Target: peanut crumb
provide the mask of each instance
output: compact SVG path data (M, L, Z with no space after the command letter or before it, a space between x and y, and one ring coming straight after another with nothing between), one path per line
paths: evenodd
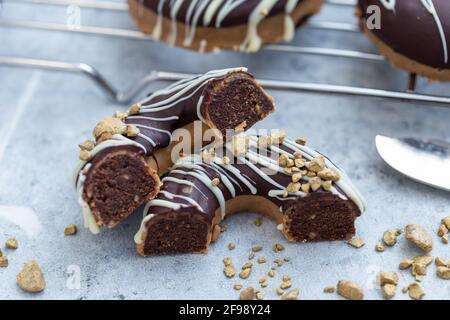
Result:
M412 259L406 259L402 260L399 264L399 269L404 270L410 268L414 262Z
M297 300L299 295L299 289L294 289L292 290L291 290L281 296L281 300Z
M278 295L282 295L284 292L284 290L282 288L278 287L276 288L276 292Z
M306 145L306 138L300 137L296 139L295 142L300 145L304 145L302 146Z
M128 127L127 128L126 135L129 137L135 137L139 135L140 131L140 130L136 125L130 124L126 126Z
M230 265L226 265L223 270L225 275L226 275L226 277L230 278L234 277L236 273L235 270L234 265L233 267L230 263Z
M384 252L385 250L385 248L383 244L379 243L377 245L376 243L375 250L375 251L380 252Z
M256 293L256 299L259 300L263 300L264 298L264 294L262 292L258 291Z
M95 142L94 142L90 140L87 140L79 144L79 148L82 150L91 151L93 150L95 146Z
M248 257L248 260L252 260L255 256L255 254L252 250L252 253L251 251Z
M236 245L233 243L229 243L228 246L228 248L230 251L235 249Z
M105 117L97 124L93 131L93 136L97 139L101 136L106 133L112 135L118 134L122 134L126 133L127 129L127 125L120 119L111 117Z
M40 292L45 289L45 282L44 275L42 271L36 261L30 261L26 263L22 269L17 275L16 279L19 287L25 291L33 293Z
M450 216L446 216L448 217L445 217L442 219L442 223L445 225L448 230L450 230Z
M91 156L91 153L89 151L85 150L80 150L79 155L79 159L83 161L87 161L90 160Z
M398 276L396 272L380 272L378 275L378 280L381 286L388 284L397 285L399 280Z
M250 287L243 289L240 294L240 300L254 300L255 298L255 292L254 288Z
M241 290L242 289L242 285L240 284L236 284L232 287L236 290Z
M422 289L418 283L412 283L407 287L407 291L408 291L410 297L415 300L420 300L425 294L425 293Z
M264 248L260 245L256 245L252 246L252 251L254 252L258 252L262 250Z
M397 240L397 235L396 230L385 230L383 234L383 241L385 245L389 246L393 246L396 244Z
M281 267L283 265L283 261L282 260L277 258L277 259L274 260L274 263L279 267Z
M323 156L319 155L311 160L311 161L306 162L305 167L310 171L317 173L325 169L325 159Z
M397 286L392 284L386 284L382 286L382 293L384 298L386 299L390 299L394 297L396 293L396 290Z
M259 256L257 260L257 261L259 264L263 264L266 263L266 260L264 256Z
M246 262L242 267L241 269L244 270L250 268L254 267L252 266L254 265L250 262Z
M275 271L273 270L269 270L268 272L268 276L272 278L275 276Z
M364 246L365 244L365 240L361 237L355 237L351 239L346 242L352 246L352 247L356 248L360 248Z
M213 180L212 178L211 184L214 186L218 186L220 183L220 179L218 178L214 178Z
M328 286L326 287L325 287L323 291L325 292L323 293L334 293L336 289L335 288L334 286Z
M318 177L319 177L324 180L330 180L333 182L337 182L340 178L340 174L336 171L332 169L326 168L325 168L317 173Z
M283 245L279 243L275 243L273 246L273 251L276 253L283 251L285 249Z
M283 260L286 262L289 262L290 261L290 257L289 256L285 256Z
M135 115L140 113L141 105L139 104L133 104L130 108L128 112L130 116L131 115Z
M364 298L364 294L362 289L355 283L351 281L345 280L340 280L337 285L337 293L347 299L352 300L361 300Z
M0 255L0 266L1 268L5 268L8 267L8 260L7 256L3 255Z
M229 257L227 257L223 259L223 262L224 266L228 266L232 264L232 259Z
M439 278L447 280L450 279L450 268L449 268L445 266L440 266L436 268L436 273Z
M418 247L424 251L426 252L430 252L431 251L433 247L433 243L432 238L428 232L421 226L416 224L410 224L406 226L405 227L405 233L406 239L413 243Z
M10 249L15 250L18 248L18 242L15 238L11 238L7 240L5 244L6 248Z
M71 224L67 226L66 226L64 230L64 235L68 236L71 235L75 235L77 232L77 226L75 224Z
M447 263L440 257L436 257L435 259L435 263L437 267L442 266L446 267L447 265Z
M322 183L321 179L317 177L314 177L309 180L309 182L310 186L312 190L312 191L316 191L320 188Z
M252 268L247 268L243 270L239 273L239 277L243 279L247 279L250 275L252 270Z
M262 219L259 217L255 219L254 224L258 227L262 225Z

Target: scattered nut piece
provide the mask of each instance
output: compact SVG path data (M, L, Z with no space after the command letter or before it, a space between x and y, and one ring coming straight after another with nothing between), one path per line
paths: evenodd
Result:
M283 275L282 280L284 282L290 281L291 280L290 276L286 275Z
M264 295L261 291L257 291L256 294L256 299L258 300L262 300L264 299Z
M448 230L450 230L450 216L446 216L448 217L445 217L442 219L442 223L445 225Z
M437 267L436 273L439 278L447 280L450 279L450 268L444 266L441 266Z
M259 227L260 226L262 225L262 219L259 217L255 219L254 224Z
M364 298L364 294L361 288L355 283L351 281L345 280L340 280L337 285L337 293L347 299L354 300L361 300Z
M422 227L420 225L414 224L410 224L405 227L405 234L407 239L413 243L418 247L424 251L426 252L430 252L432 250L433 244L432 238L428 232Z
M309 184L311 188L313 191L317 191L321 186L321 179L317 177L314 177L309 180Z
M306 138L300 137L301 138L297 138L295 141L296 143L304 146L305 144L306 146Z
M324 288L323 292L326 293L334 293L336 289L335 288L334 286L328 286Z
M383 244L379 243L375 246L375 251L380 252L384 252L385 250L385 248Z
M227 257L223 259L224 266L228 266L231 265L232 261L233 260L229 257Z
M289 262L290 261L290 257L289 256L285 256L283 260L286 262Z
M324 180L330 180L333 182L337 182L340 178L340 174L336 171L332 169L326 168L317 173L318 176Z
M263 247L260 245L254 245L253 247L252 245L252 250L253 252L257 252L261 251Z
M126 133L127 129L127 125L120 119L111 117L105 117L97 124L93 131L93 134L96 139L100 137L102 135L106 133L113 135L116 134L122 134Z
M448 244L449 240L449 236L448 234L444 234L441 238L441 239L444 244Z
M415 276L417 275L422 276L426 275L426 265L419 263L413 263L411 273Z
M5 268L8 267L8 260L7 256L3 255L1 255L0 258L0 266L1 268Z
M379 281L381 286L388 284L397 285L399 280L398 276L396 272L380 272L378 275L378 279Z
M274 260L274 263L279 267L281 267L283 265L283 261L282 260L277 258L277 259Z
M241 290L242 289L242 285L240 284L236 284L232 287L236 290Z
M259 256L257 260L257 261L259 264L263 264L266 263L266 260L264 256Z
M77 232L77 226L75 224L71 224L67 226L66 226L64 230L64 235L68 236L71 235L75 235Z
M276 292L278 295L282 295L284 292L284 290L282 288L278 287L276 288Z
M226 277L230 278L234 277L236 273L235 270L234 266L230 265L226 265L223 270L225 275L226 275Z
M281 296L281 300L297 300L298 298L299 293L299 289L295 289L291 290Z
M243 279L247 279L249 277L252 270L252 268L245 268L247 269L243 269L239 274L239 277Z
M250 287L248 287L241 291L240 296L240 300L254 300L255 298L255 292L254 288Z
M292 282L289 280L287 281L283 281L281 285L280 284L280 288L284 290L290 288L292 286Z
M365 244L365 240L361 237L355 237L351 239L346 242L352 246L352 247L356 248L360 248L364 246Z
M236 246L234 243L229 243L228 246L229 251L230 250L234 250Z
M18 248L18 242L15 238L11 238L7 240L5 244L6 248L15 250L16 249Z
M127 129L126 134L128 137L135 137L139 135L140 131L140 130L136 125L130 124L131 125L127 125Z
M255 254L252 250L252 253L251 251L248 257L248 260L252 260L255 256Z
M321 171L325 168L325 159L323 156L319 155L310 161L305 164L306 168L310 171L317 173Z
M254 265L250 262L245 263L242 267L242 270L246 269L254 267L252 266Z
M447 265L447 264L442 258L438 257L436 257L435 260L436 267L437 265L438 267L441 266L446 267Z
M140 113L141 106L139 105L141 104L133 104L129 110L129 112L128 110L129 115L134 115Z
M445 224L442 223L439 228L437 233L439 237L441 237L448 233L448 230Z
M410 259L405 259L401 261L399 265L399 269L404 270L410 268L414 262L414 260Z
M422 289L418 283L411 283L407 288L409 295L412 299L419 300L425 295L425 293Z
M386 299L390 299L394 297L396 293L396 285L387 283L389 284L382 285L382 293L384 298Z
M417 256L413 258L414 263L418 264L422 264L426 266L427 266L433 262L433 257L431 256L424 256L420 255L422 256Z
M83 161L88 161L91 157L91 153L89 151L85 150L80 150L79 155L79 159Z
M272 278L275 276L275 271L271 269L271 270L268 271L268 276Z
M95 142L88 140L85 141L79 144L79 148L82 150L91 151L93 150L95 146Z
M45 289L45 282L44 275L36 261L30 261L26 263L22 269L17 275L16 279L19 286L21 288L25 291L33 293L40 292Z
M284 250L284 246L283 245L279 243L275 243L273 246L273 250L276 254L277 253Z
M393 246L396 244L397 240L397 234L396 230L385 230L383 234L383 242L388 246Z

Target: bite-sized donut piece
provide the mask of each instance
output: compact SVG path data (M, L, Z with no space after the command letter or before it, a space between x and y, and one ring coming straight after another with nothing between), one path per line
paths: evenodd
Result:
M259 50L262 44L283 41L289 41L293 39L296 27L320 9L325 0L213 0L209 1L187 0L128 0L130 11L139 28L144 32L150 34L156 40L160 40L175 46L203 52L225 49L248 52L254 52Z
M393 0L387 1L383 0L359 0L357 13L360 17L361 27L378 48L381 53L387 57L393 66L437 81L450 81L450 0L421 0L399 1Z
M253 77L243 68L236 68L214 71L175 83L167 88L156 92L140 103L133 105L128 112L118 112L112 117L104 118L98 123L93 132L96 141L86 141L80 145L80 161L77 166L74 178L86 226L94 233L98 233L100 226L113 227L123 220L143 203L153 198L159 190L160 184L159 176L183 153L194 152L215 138L221 140L237 131L244 131L275 110L273 100ZM204 129L212 129L208 137L203 137ZM178 148L181 143L188 147Z
M328 158L304 145L303 141L294 141L285 137L281 131L268 136L252 136L244 134L237 135L225 144L206 147L200 155L189 155L178 160L173 166L170 172L162 178L162 187L157 197L147 203L140 229L135 237L138 253L145 256L174 253L207 252L209 243L216 240L220 232L219 224L226 216L240 212L255 212L264 214L277 222L278 228L290 241L301 242L348 239L355 234L354 220L365 210L365 201L344 172L334 165Z

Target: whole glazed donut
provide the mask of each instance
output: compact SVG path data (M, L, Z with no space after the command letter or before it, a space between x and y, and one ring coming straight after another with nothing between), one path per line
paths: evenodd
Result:
M207 252L209 243L216 240L220 232L219 223L229 214L246 211L262 213L276 220L279 230L291 241L299 242L348 239L355 233L354 221L365 209L365 201L343 171L339 169L329 160L319 153L305 146L302 140L296 142L287 138L281 131L268 136L252 136L244 134L237 135L224 145L206 147L200 155L192 155L180 158L162 180L163 185L157 197L147 203L140 229L135 237L138 253L145 256L174 253Z
M214 71L175 83L167 88L156 92L140 103L133 105L128 112L117 112L113 117L105 118L97 124L93 132L96 141L87 141L79 145L80 149L80 160L75 171L74 179L83 213L85 224L93 233L98 233L101 226L113 227L122 221L143 203L153 198L159 190L160 184L159 175L164 173L167 169L179 156L176 146L182 142L175 141L174 134L181 130L180 140L188 139L189 145L198 149L202 148L204 129L210 128L214 129L208 143L215 138L223 139L229 134L228 130L243 131L272 112L274 108L273 100L250 74L243 68L234 68ZM197 123L200 123L200 132L194 132ZM196 151L183 148L183 152Z
M432 80L443 81L450 81L450 1L446 0L359 0L359 6L358 11L361 18L361 26L383 55L387 56L393 65L409 72L424 76ZM378 9L381 15L377 17ZM377 18L379 18L379 22L377 27Z
M154 39L164 41L172 45L203 52L221 49L230 49L238 51L251 52L259 51L261 44L285 40L289 42L293 38L296 26L300 24L310 16L318 12L325 0L128 0L131 14L139 27L143 32L151 34Z

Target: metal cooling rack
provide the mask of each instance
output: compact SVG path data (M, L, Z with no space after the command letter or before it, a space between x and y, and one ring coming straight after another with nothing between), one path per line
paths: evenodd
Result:
M105 94L112 101L123 104L128 103L132 100L151 83L158 81L174 81L184 79L192 76L192 74L154 70L141 79L137 80L131 87L123 91L116 89L94 66L81 62L68 62L6 56L0 56L0 66L35 68L56 71L81 74L92 80ZM403 92L363 87L279 80L259 79L264 86L272 89L309 92L328 94L340 94L380 98L414 102L429 103L443 107L450 107L450 97L415 93L416 75L410 74L409 79L408 90ZM151 37L137 30L92 26L83 25L76 28L70 28L64 24L36 21L9 19L0 17L0 28L19 28L71 33L79 33L94 36L102 36L124 38L145 41L154 41ZM282 44L273 44L264 46L263 50L286 54L313 55L328 57L337 57L383 64L387 63L386 59L381 55L353 50L349 50ZM92 0L2 0L6 2L24 3L28 5L76 6L87 9L96 10L106 10L126 13L128 9L127 4L123 2ZM338 32L360 32L358 25L353 24L325 21L312 21L307 23L305 27L321 30L330 30ZM355 0L327 0L326 6L355 6Z

